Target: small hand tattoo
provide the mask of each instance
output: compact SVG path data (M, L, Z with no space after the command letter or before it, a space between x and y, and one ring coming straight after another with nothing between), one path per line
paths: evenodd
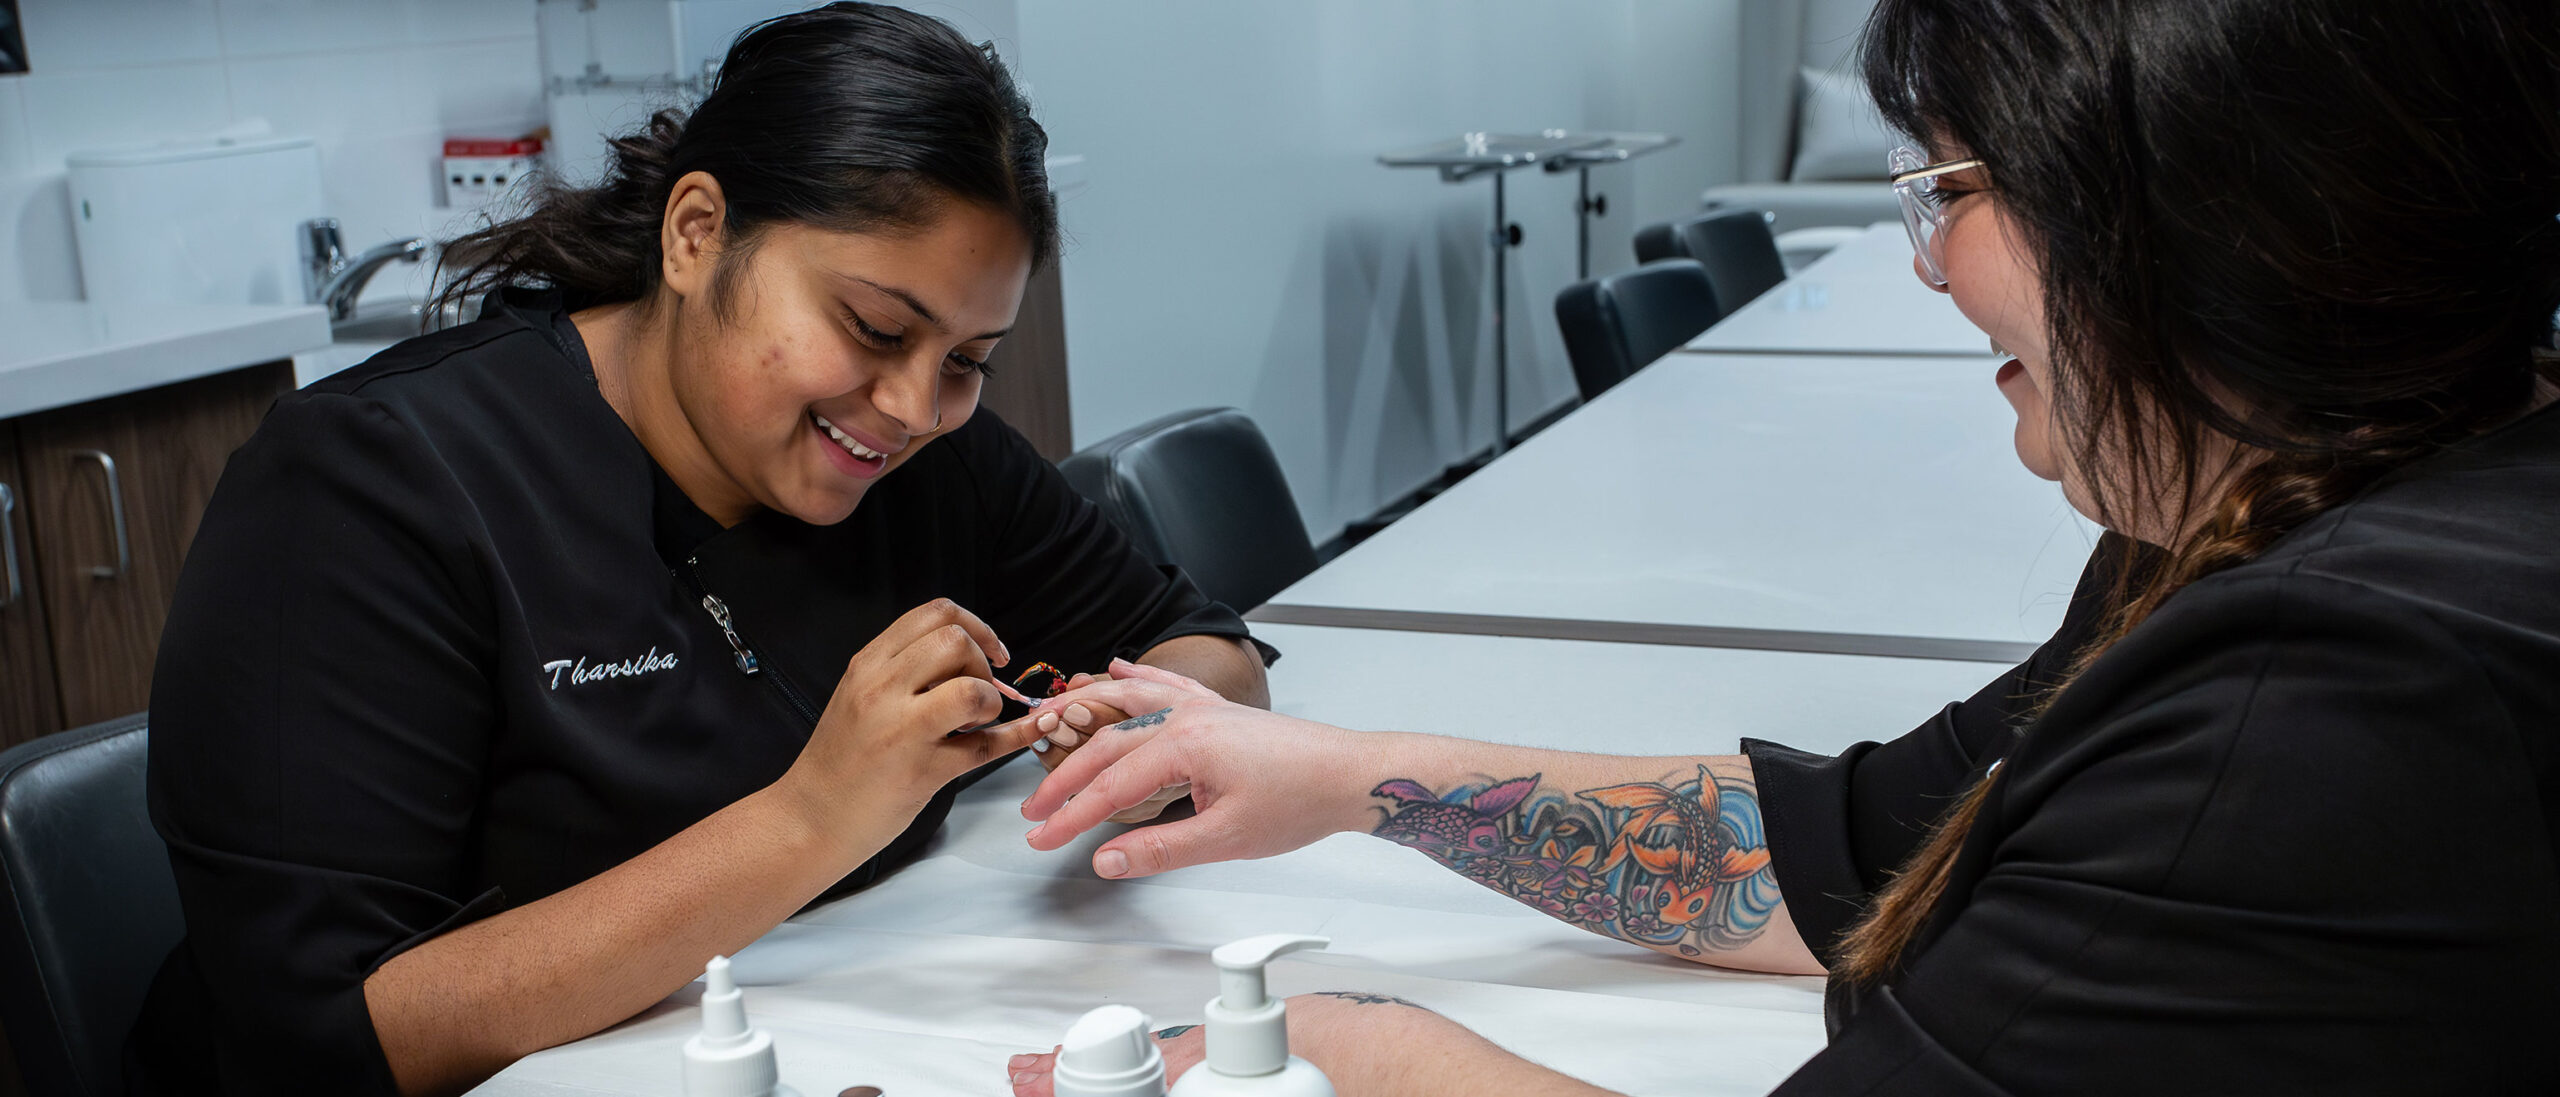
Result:
M1317 996L1336 998L1362 1005L1396 1005L1419 1009L1428 1009L1414 1002L1397 996L1364 992L1330 991L1328 992L1315 992Z
M1157 1040L1174 1040L1199 1026L1192 1024L1169 1026L1154 1033Z
M1167 707L1153 712L1128 719L1112 726L1112 730L1133 730L1138 728L1159 725L1165 722L1171 709Z

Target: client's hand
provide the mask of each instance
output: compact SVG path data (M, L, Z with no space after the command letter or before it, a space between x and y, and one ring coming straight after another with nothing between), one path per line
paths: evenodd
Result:
M1044 739L1034 748L1043 766L1053 773L1097 732L1128 720L1128 714L1096 701L1076 701L1047 706L1031 720ZM1111 816L1109 821L1124 824L1137 824L1157 818L1168 806L1190 795L1187 783L1160 789L1141 803ZM1065 693L1110 679L1080 672L1065 683Z
M1146 802L1168 786L1187 785L1197 810L1195 817L1121 834L1095 851L1093 868L1104 877L1144 876L1199 863L1274 856L1371 821L1362 778L1376 767L1359 764L1371 748L1370 737L1229 702L1196 682L1158 668L1114 662L1111 679L1072 690L1042 705L1044 710L1081 703L1141 714L1095 731L1023 804L1024 817L1045 822L1026 836L1035 849L1057 850L1107 818Z

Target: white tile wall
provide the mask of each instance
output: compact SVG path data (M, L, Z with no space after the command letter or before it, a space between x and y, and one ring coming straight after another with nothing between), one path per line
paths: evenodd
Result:
M214 0L20 0L20 14L33 72L54 72L93 68L149 66L172 62L219 60L222 55Z
M226 56L233 58L304 54L372 49L405 44L408 4L381 0L218 0L219 24Z
M39 169L59 166L67 153L83 149L205 135L227 126L232 120L222 64L211 62L188 62L120 70L95 70L50 75L42 70L17 79L24 96L29 142ZM30 33L30 54L38 49Z
M330 212L344 222L350 246L362 247L393 236L443 234L457 214L439 207L436 160L444 136L515 136L544 124L533 0L20 0L32 73L0 78L0 300L77 300L81 289L63 182L65 154L78 149L200 136L255 125L318 139ZM375 295L396 295L424 284L423 270L378 278Z
M33 151L28 141L20 80L0 77L0 179L30 173L33 169Z

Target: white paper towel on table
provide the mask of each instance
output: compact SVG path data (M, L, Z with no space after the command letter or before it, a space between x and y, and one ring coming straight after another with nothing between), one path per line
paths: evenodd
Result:
M1119 1001L1147 1011L1160 1025L1194 1022L1216 985L1207 950L1238 937L1279 931L1323 933L1335 939L1331 951L1296 955L1272 966L1276 993L1355 988L1399 995L1438 1010L1515 1052L1604 1086L1635 1094L1764 1094L1823 1045L1820 980L1723 973L1575 930L1442 870L1417 853L1363 836L1341 835L1277 858L1197 867L1142 881L1108 882L1090 874L1089 854L1116 826L1052 854L1029 850L1017 804L1041 777L1036 763L1024 758L962 795L942 835L922 859L865 892L801 914L734 957L752 1021L774 1033L783 1079L809 1097L828 1097L851 1085L880 1086L889 1097L1005 1093L1008 1056L1048 1048L1085 1009ZM697 1026L695 985L615 1030L524 1059L481 1088L484 1094L680 1094L679 1045Z

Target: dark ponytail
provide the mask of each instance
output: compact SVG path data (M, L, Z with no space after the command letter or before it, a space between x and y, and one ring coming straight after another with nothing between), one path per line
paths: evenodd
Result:
M647 299L659 283L661 222L675 180L699 170L719 181L727 208L712 304L721 306L738 261L755 247L764 226L783 221L851 232L897 231L926 225L950 201L978 203L1013 216L1031 246L1035 267L1053 259L1057 245L1055 207L1045 174L1046 137L1004 66L989 48L971 45L938 19L883 5L844 2L768 20L746 30L733 44L707 95L691 112L661 111L640 131L611 141L612 163L602 183L581 189L542 179L522 215L446 242L439 262L446 273L435 301L440 314L501 285L559 287L575 307Z
M2077 661L2083 668L2187 584L2248 560L2396 469L2524 412L2552 367L2535 352L2560 301L2560 10L2546 0L1880 0L1863 41L1868 83L1889 122L1911 135L1944 135L1987 162L1991 190L2020 232L2045 294L2055 424L2106 525L2182 531L2156 566L2121 560L2107 625ZM1886 979L1943 896L1956 854L1993 791L1988 779L1966 793L1842 944L1841 975L1866 983ZM2216 434L2241 444L2233 465L2209 465Z

